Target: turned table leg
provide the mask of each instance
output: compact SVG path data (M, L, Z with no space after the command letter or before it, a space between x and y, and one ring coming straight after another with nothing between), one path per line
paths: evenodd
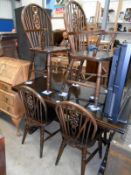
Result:
M15 119L17 118L12 118L12 121L15 125L17 130L16 133L17 136L21 136L21 132L20 134L19 128L20 122L22 118L19 118Z

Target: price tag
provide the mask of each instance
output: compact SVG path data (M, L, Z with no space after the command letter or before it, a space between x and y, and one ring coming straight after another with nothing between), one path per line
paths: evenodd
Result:
M66 92L61 92L63 93L59 93L59 96L65 97L69 94Z
M33 83L33 81L27 81L24 83L28 85Z
M79 87L79 84L73 83L72 86L77 87Z
M46 90L41 92L46 95L49 95L53 92L51 91Z

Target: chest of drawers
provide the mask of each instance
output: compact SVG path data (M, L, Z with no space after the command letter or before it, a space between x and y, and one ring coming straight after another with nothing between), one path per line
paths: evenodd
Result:
M12 90L12 87L16 85L24 82L27 81L28 77L28 72L30 64L30 62L28 61L22 60L6 57L1 57L0 60L0 110L4 112L10 116L17 129L18 132L19 128L19 124L24 114L24 108L19 96L18 93Z

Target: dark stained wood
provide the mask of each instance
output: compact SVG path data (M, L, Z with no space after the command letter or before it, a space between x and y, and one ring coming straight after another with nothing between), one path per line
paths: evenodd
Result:
M45 126L50 124L54 119L54 114L48 113L47 115L47 107L43 98L33 89L27 86L22 86L19 91L21 98L25 108L25 125L24 132L23 136L22 143L23 144L27 135L27 134L29 131L30 127L38 127L40 130L40 158L42 158L43 152L44 141L47 140L56 134L59 130L55 131L56 132L51 133L45 129ZM45 139L44 136L44 132L46 132L49 136L48 135ZM51 111L49 110L48 110L49 112Z
M6 164L5 151L5 142L4 138L1 134L0 132L0 175L6 175Z
M74 86L74 85L67 82L65 83L64 81L64 89L63 86L63 80L62 75L58 73L59 74L52 75L51 85L51 89L52 93L49 95L45 95L42 93L45 89L46 91L47 83L47 78L45 77L41 77L33 80L32 83L33 84L27 85L27 86L31 87L37 91L42 97L48 106L49 106L55 109L58 103L66 100L71 101L77 103L82 106L87 110L89 110L88 107L89 104L92 103L89 98L92 93L94 92L95 88L95 84L88 82L89 87L79 84L79 86ZM100 111L94 112L90 111L94 118L95 118L97 125L100 130L100 134L102 131L102 137L98 137L98 141L100 138L100 142L101 140L107 145L106 148L105 154L103 159L101 168L100 169L104 170L106 163L108 152L108 148L109 150L110 143L115 132L122 134L126 132L127 126L126 124L118 123L113 123L104 115L102 110ZM101 106L104 102L106 94L103 94L104 90L105 89L101 90L100 99ZM20 85L13 87L13 89L17 91L20 89L21 85ZM61 92L67 92L67 96L65 97L60 96ZM63 146L64 142L63 144L62 142L62 148ZM108 138L107 136L108 134Z
M85 86L80 85L77 87L72 86L72 84L68 83L64 83L64 90L63 88L63 84L64 74L63 77L58 74L56 74L54 75L56 76L52 75L51 88L52 93L49 95L45 95L42 93L45 89L46 91L47 83L47 77L42 77L34 79L30 85L26 85L32 88L40 94L44 99L47 105L51 106L55 108L57 104L57 101L61 101L65 100L74 101L78 103L82 106L84 106L86 107L89 102L89 98L92 93L94 92L95 88L95 84L89 82L89 86L83 87ZM126 124L117 123L115 124L106 118L102 112L103 111L99 111L97 112L93 112L93 116L94 115L98 125L102 128L106 128L110 130L110 129L116 132L123 133L125 132L126 128ZM98 101L102 104L104 102L105 98L104 98L106 94L101 94L100 97L100 101ZM62 91L67 92L68 95L66 97L62 97L59 95ZM23 84L13 87L13 90L18 91Z
M66 52L68 49L65 47L53 47L53 35L51 22L50 18L47 13L45 9L36 4L28 4L22 11L22 13L21 18L24 29L29 40L29 41L31 48L29 49L34 52L34 56L35 58L35 53L42 52L40 53L45 53L47 56L47 73L48 77L47 90L50 90L50 86L51 68L51 53L62 52ZM33 66L34 59L33 57L32 64ZM30 77L30 71L29 73L29 79Z
M88 50L90 45L95 43L91 43L90 37L94 37L97 38L95 42L96 47L98 48L100 44L100 41L103 35L108 34L110 34L109 33L102 30L98 31L88 31L88 25L87 27L86 17L84 12L82 8L78 2L74 1L70 1L66 4L64 12L64 19L66 31L68 32L70 45L71 50L70 55L71 62L69 67L71 67L72 62L75 62L80 59L85 59L85 62L86 60L88 65L88 61L98 62L96 86L95 97L95 104L96 108L98 106L98 102L100 91L101 80L102 72L102 62L105 61L110 60L112 57L112 53L106 52L110 50L107 49L107 51L97 51L97 49L92 51ZM78 70L78 77L80 73Z
M74 102L64 101L59 103L58 104L56 108L57 115L59 119L61 128L62 137L62 141L58 154L56 161L56 165L57 165L59 161L63 151L66 145L69 145L73 147L77 148L81 150L81 157L82 155L81 162L81 175L84 175L85 173L86 164L93 158L98 151L102 152L100 144L98 144L98 147L90 154L88 158L87 157L88 152L88 148L93 146L95 144L97 135L97 124L95 119L91 113L87 110Z

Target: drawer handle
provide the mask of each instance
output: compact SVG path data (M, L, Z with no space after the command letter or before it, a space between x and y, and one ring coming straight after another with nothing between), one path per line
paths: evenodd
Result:
M5 85L3 89L6 91L8 91L8 89Z
M7 107L7 111L10 112L10 107Z
M6 97L5 96L5 101L8 102L8 98Z

